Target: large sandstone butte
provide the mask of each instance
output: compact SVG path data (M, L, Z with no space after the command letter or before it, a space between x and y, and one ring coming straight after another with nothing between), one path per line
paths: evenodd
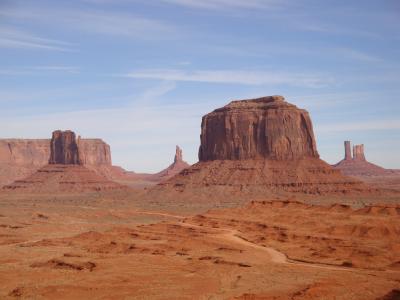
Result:
M201 145L199 151L199 162L151 190L150 194L172 190L179 192L189 192L199 196L207 194L221 198L228 198L227 192L231 192L239 197L264 197L269 193L293 192L311 194L341 194L351 192L364 192L369 189L359 181L345 176L320 159L316 147L312 124L308 112L289 103L281 96L272 96L255 99L235 101L204 116L202 120L201 137Z
M356 176L362 178L366 177L383 176L393 176L400 175L400 171L396 170L386 169L384 168L369 162L366 159L364 151L364 145L353 145L353 156L351 153L351 141L344 141L345 149L345 155L344 159L340 161L332 167L340 170L343 174L351 176Z
M294 105L287 103L282 96L271 96L255 99L234 101L223 107L215 110L202 118L201 133L201 144L199 152L199 161L224 160L242 160L265 159L288 160L307 158L319 158L316 146L311 120L307 111L298 108Z

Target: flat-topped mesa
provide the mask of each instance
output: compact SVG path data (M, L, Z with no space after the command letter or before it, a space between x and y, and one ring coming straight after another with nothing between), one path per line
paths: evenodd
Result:
M311 119L307 111L285 101L283 96L269 96L255 99L232 101L227 105L208 114L202 118L201 133L201 145L199 151L199 161L224 160L244 160L263 159L286 160L295 160L310 157L319 158L316 146Z
M79 152L77 143L75 133L69 130L65 131L57 130L52 133L52 138L50 144L50 155L49 164L78 165L82 164L79 158Z
M353 148L353 159L355 160L362 161L366 161L364 151L364 145L362 144L360 145L354 145Z

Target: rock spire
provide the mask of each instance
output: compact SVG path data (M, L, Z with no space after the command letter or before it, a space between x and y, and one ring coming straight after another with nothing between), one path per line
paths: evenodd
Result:
M49 164L77 165L81 164L79 157L79 152L77 143L75 133L69 130L65 131L57 130L52 133L52 138L50 144L50 155Z

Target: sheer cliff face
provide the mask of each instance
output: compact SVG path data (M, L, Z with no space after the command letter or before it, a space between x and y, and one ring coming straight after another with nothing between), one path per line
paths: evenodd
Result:
M226 160L272 159L277 160L294 160L309 157L319 158L316 146L312 124L308 112L286 102L282 96L271 96L262 98L249 100L234 101L225 106L210 113L203 117L201 129L201 145L199 151L199 161Z
M24 165L41 166L47 164L50 156L50 139L2 139L0 142L0 164Z
M112 166L111 153L110 146L106 143L100 139L84 139L78 138L78 142L79 156L81 162L85 165L105 165Z

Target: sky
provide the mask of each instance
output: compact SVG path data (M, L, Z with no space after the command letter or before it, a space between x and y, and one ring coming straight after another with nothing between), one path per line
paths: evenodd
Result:
M54 129L71 129L84 138L101 138L111 145L114 164L136 172L157 172L172 163L176 144L183 148L184 159L190 163L197 163L201 116L234 100L281 94L290 102L310 112L321 158L334 164L344 157L343 140L350 140L356 144L364 143L367 160L388 168L400 168L400 2L396 0L370 1L366 0L148 0L0 0L0 138L50 138Z

